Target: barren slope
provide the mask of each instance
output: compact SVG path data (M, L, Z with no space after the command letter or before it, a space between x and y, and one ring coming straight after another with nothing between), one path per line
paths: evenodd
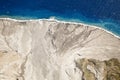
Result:
M20 21L8 19L0 19L0 80L119 80L120 78L120 66L119 58L120 56L120 39L119 39L103 30L98 28L82 24L68 23L60 22L52 20L38 20L24 21Z

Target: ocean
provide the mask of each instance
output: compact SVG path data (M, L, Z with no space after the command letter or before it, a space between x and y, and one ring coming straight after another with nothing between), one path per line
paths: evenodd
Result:
M47 19L51 17L54 17L59 20L70 21L76 22L80 22L84 23L98 26L110 31L115 34L119 36L120 36L120 0L0 0L0 17L7 17L19 19L40 19L44 18Z

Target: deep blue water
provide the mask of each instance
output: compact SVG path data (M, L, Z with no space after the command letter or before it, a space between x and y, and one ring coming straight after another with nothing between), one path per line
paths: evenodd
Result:
M52 16L54 16L58 19L62 20L77 21L78 21L90 24L97 25L103 27L108 30L111 31L119 36L120 36L120 0L0 0L0 13L1 17L6 16L10 16L15 18L15 17L30 19L49 18Z

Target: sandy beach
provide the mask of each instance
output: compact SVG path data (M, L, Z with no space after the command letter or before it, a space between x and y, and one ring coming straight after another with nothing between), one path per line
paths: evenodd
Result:
M0 19L11 20L19 22L30 21L43 21L41 20L48 21L54 21L62 23L65 23L76 24L88 26L98 28L107 32L108 33L109 33L116 37L120 39L120 36L116 35L113 33L105 29L100 27L101 26L95 26L91 24L91 25L86 23L86 24L81 22L77 22L67 21L58 20L53 17L48 18L50 19L30 19L26 20L24 19L20 20L20 19L6 18L0 18Z

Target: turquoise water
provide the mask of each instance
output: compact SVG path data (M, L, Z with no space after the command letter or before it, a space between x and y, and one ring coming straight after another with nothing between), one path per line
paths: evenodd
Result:
M80 22L93 25L98 25L96 26L102 27L110 31L119 36L120 36L120 0L0 0L0 16L3 17L8 17L18 19L40 19L44 18L47 19L51 17L52 16L54 16L56 19L66 21Z

